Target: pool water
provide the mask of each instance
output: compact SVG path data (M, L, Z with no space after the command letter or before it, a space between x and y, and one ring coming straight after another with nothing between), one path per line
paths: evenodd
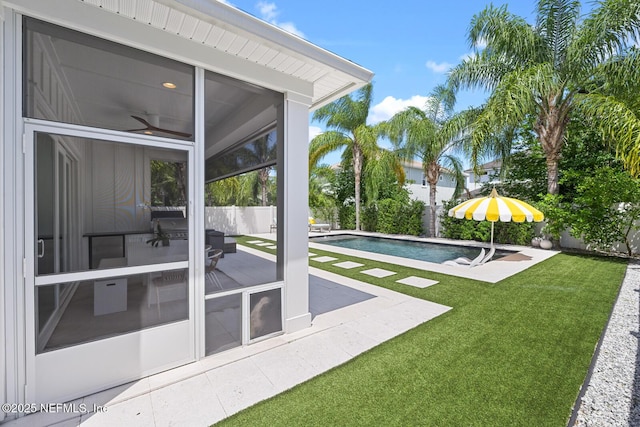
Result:
M311 242L375 253L390 255L406 258L435 263L440 263L460 257L464 257L472 259L478 256L480 252L480 248L463 246L385 238L348 235L336 235L310 238ZM501 250L497 250L492 258L494 260L513 253L513 252Z

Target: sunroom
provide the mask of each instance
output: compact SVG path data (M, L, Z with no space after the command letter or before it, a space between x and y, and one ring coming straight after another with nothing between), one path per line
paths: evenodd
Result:
M21 403L60 402L224 352L228 349L309 327L307 237L308 113L371 81L371 72L225 4L212 0L85 0L0 0L3 70L0 84L2 128L0 221L2 236L0 250L0 368L3 372L0 401ZM277 183L276 233L277 262L265 262L246 253L223 253L218 224L205 214L205 183L260 169L268 169ZM211 265L224 255L224 285Z

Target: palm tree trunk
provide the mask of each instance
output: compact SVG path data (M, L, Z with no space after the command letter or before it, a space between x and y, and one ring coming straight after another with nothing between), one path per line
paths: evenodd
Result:
M363 155L358 145L354 143L353 150L353 160L355 187L355 230L361 230L360 221L361 190L361 181L362 165Z
M187 199L186 180L186 163L182 162L173 163L175 180L180 199L181 198L180 202L186 203Z
M558 159L551 157L553 158L547 158L546 162L547 170L548 194L554 195L559 194L559 178Z
M431 163L427 165L424 171L425 173L425 177L429 185L430 216L430 222L429 237L436 237L436 200L437 184L439 179L440 171L440 166L436 163Z
M430 188L429 190L430 194L430 224L429 237L436 237L436 185L432 184L429 184Z
M261 187L262 202L261 200L262 207L263 206L267 206L267 198L268 190L267 192L268 183L270 168L264 168L259 170L258 174Z
M567 103L559 106L553 104L555 98L551 97L549 103L551 106L548 111L543 111L538 118L534 126L534 130L538 136L545 155L547 170L548 193L554 195L559 193L559 174L558 163L561 156L561 152L563 145L563 140L568 120L568 110Z

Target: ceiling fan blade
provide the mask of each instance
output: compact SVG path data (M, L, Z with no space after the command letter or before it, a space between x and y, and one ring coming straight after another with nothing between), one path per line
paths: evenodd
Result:
M131 132L142 131L159 132L164 133L186 138L191 138L192 134L183 132L166 129L160 128L153 125L143 118L133 115L130 116L140 122L146 126L146 128L140 129L133 129L128 131Z
M192 136L192 134L183 132L170 130L166 129L158 128L154 128L153 130L160 132L174 135L182 137L188 138Z
M140 117L133 115L130 116L143 124L148 127L149 127L153 126L146 120Z

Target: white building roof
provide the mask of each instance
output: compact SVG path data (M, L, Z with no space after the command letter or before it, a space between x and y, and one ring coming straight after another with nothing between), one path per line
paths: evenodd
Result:
M233 76L278 91L297 89L300 94L311 98L311 110L315 109L349 93L370 82L373 76L372 72L354 63L238 9L215 0L46 0L6 0L5 4L28 10L42 10L49 15L42 18L53 21L70 2L75 4L74 10L78 9L78 3L95 6L107 12L119 15L191 41L195 49L209 48L211 61L201 60L207 68L227 74L234 69L227 63L240 60L245 64L246 74ZM87 28L100 30L94 22L87 22ZM282 79L283 74L291 79Z

